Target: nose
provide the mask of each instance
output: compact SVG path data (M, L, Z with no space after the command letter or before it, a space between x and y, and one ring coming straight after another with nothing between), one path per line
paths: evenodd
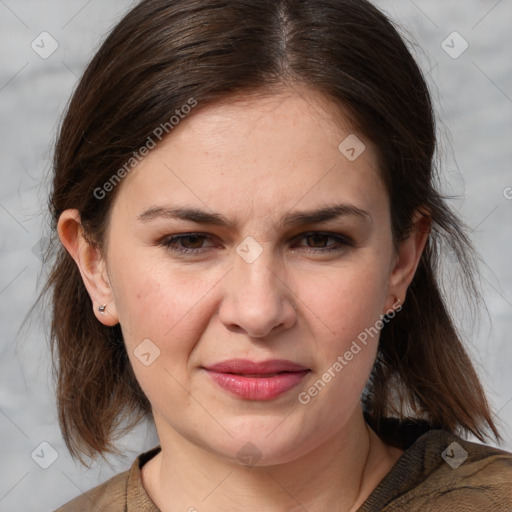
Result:
M223 281L223 300L219 310L219 318L228 329L242 333L255 338L263 338L280 329L285 330L293 326L296 322L295 297L285 269L272 262L272 256L268 248L264 248L262 252L255 261L249 262L235 254L233 269L226 276Z

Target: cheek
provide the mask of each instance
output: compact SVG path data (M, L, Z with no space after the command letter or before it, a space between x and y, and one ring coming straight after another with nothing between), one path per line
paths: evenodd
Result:
M355 337L366 328L375 324L381 314L386 294L386 277L383 267L377 259L366 258L354 265L348 265L338 268L330 268L326 274L322 276L317 275L301 278L297 283L301 303L306 306L305 314L311 316L311 322L317 325L317 334L334 340L335 346L343 339L345 343Z
M208 320L200 306L200 301L209 285L190 273L181 273L153 265L146 265L140 260L136 263L130 263L130 272L118 272L116 306L119 300L118 314L129 358L138 382L153 406L158 409L170 401L184 404L189 402L189 397L185 389L190 387L188 368L190 355L197 343Z
M310 278L309 289L303 288L301 292L307 307L304 309L308 325L313 326L311 343L314 344L315 378L310 382L302 403L310 401L313 409L319 414L323 414L321 404L329 403L338 412L340 421L347 410L339 410L339 403L345 404L349 410L357 403L368 378L376 357L381 324L380 320L386 292L386 275L384 267L376 256L359 259L357 265L334 269L329 269L329 273L322 279ZM322 395L321 400L317 401L315 397ZM326 423L330 419L325 417Z
M118 270L116 274L117 304L119 300L119 317L128 354L136 379L155 409L163 410L169 402L195 407L188 392L193 386L192 357L211 321L214 310L211 299L214 295L215 285L225 272L217 270L210 272L197 270L195 266L180 267L164 258L123 258L120 253ZM149 353L145 360L137 357ZM148 359L153 362L146 366Z
M125 342L135 373L141 363L134 358L134 351L144 342L152 348L145 340L149 340L158 348L152 350L160 357L172 351L174 361L181 361L190 349L186 340L194 341L194 334L186 331L190 326L190 314L199 300L200 288L194 280L190 281L190 274L173 271L168 265L157 264L151 259L144 255L144 251L123 251L112 252L112 280L115 293L115 303ZM135 256L127 257L128 253Z

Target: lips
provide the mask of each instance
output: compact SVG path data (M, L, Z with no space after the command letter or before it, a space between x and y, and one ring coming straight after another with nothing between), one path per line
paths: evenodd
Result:
M298 372L308 370L308 368L292 361L279 359L256 362L244 359L231 359L212 365L204 367L208 370L223 373L228 373L247 376L248 377L256 377L263 376L268 377L283 372Z
M233 359L203 368L214 383L232 395L245 400L273 400L298 385L310 370L302 365L286 360L272 360L260 362L238 359Z

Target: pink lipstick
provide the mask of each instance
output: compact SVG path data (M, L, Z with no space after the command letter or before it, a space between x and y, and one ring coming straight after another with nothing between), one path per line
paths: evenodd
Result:
M257 362L241 359L232 359L208 366L204 368L213 381L221 387L236 396L248 400L270 400L295 387L310 370L302 365L286 360L272 360Z

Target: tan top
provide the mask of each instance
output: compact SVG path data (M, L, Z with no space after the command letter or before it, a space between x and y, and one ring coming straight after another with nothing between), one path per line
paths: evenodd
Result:
M417 512L512 512L512 454L496 448L467 441L443 430L432 429L424 422L409 422L401 424L391 419L382 420L378 429L365 414L367 421L381 438L387 443L406 450L362 505L357 512ZM106 482L77 497L54 512L160 512L144 490L141 478L141 467L161 450L159 445L137 457L129 470L115 476Z

